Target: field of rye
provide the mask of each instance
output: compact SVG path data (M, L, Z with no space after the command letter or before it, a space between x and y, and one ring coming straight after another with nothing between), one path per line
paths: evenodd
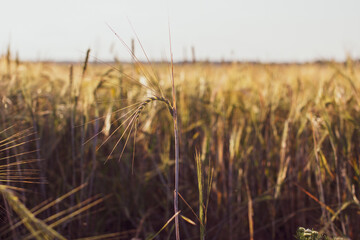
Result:
M170 112L173 105L171 67L169 63L140 64L132 63L65 63L23 62L11 57L10 53L0 59L0 193L0 235L0 239L152 239L175 239L176 228L173 220L178 216L180 239L293 239L299 226L314 229L329 236L344 236L360 240L360 92L360 63L350 59L344 63L323 62L307 64L201 63L173 64L177 106L179 142L179 213L174 215L174 175L175 161L174 124ZM153 97L168 99L169 103Z

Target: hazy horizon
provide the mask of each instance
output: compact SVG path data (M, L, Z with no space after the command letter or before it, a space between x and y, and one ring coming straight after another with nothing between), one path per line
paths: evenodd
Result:
M302 62L321 60L331 60L342 61L349 55L356 59L360 58L360 16L357 11L360 7L360 1L304 1L300 2L276 1L227 1L223 2L199 0L195 2L187 0L182 2L158 0L154 1L117 1L113 0L103 1L71 1L53 2L41 0L30 1L14 0L3 5L3 11L0 17L0 54L5 54L9 43L13 53L18 52L21 60L81 61L90 47L93 56L103 61L112 61L115 57L125 61L130 61L129 53L109 28L107 24L129 45L135 36L131 26L132 24L150 60L159 61L169 59L168 23L171 29L173 55L176 61L192 60L191 48L194 47L196 58L200 60L221 61ZM139 44L135 43L135 53L141 60L145 59Z

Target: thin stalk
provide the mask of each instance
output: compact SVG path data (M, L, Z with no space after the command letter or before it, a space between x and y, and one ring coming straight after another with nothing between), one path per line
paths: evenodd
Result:
M179 178L179 142L178 129L177 116L176 101L174 96L173 98L173 117L174 127L175 147L175 182L174 201L174 212L177 213L178 211L178 198ZM178 214L175 218L176 238L176 240L180 240Z
M70 133L71 153L71 158L73 166L72 176L71 180L72 182L72 186L76 185L75 179L76 175L75 169L76 169L75 165L76 163L76 159L75 132L75 123L76 113L75 109L76 101L74 101L74 92L73 69L73 65L70 66L69 81L69 94L70 114ZM74 202L74 196L71 196L70 200L71 204L72 206Z
M203 185L202 166L201 157L199 153L196 153L196 160L197 178L198 182L199 200L199 211L200 231L200 240L205 240L205 234L204 207L203 189Z
M83 125L80 130L81 130L80 134L81 136L80 155L80 159L81 179L81 184L83 184L85 179L84 164L84 150L85 134L86 130L85 119L86 118L85 113L86 115L85 110L81 117L81 120ZM89 57L90 53L90 49L88 49L86 55L85 61L84 62L82 74L80 83L79 87L79 91L77 96L77 100L79 100L80 94L81 94L82 84L84 80L86 72L88 65ZM80 200L82 200L84 195L83 188L80 192ZM76 105L75 108L77 107Z
M173 110L172 108L174 126L175 150L175 180L174 201L174 213L176 214L178 211L178 198L179 176L179 144L178 125L177 112L176 99L176 95L174 79L174 69L172 48L171 44L171 40L170 25L169 28L169 39L170 45L171 65L171 69L172 89L173 105L172 103ZM175 217L175 224L176 240L180 240L179 223L179 218L177 214Z

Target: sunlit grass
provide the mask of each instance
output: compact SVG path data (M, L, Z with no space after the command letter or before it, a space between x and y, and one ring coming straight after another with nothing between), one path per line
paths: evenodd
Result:
M360 165L359 160L360 122L358 89L359 63L349 59L349 63L331 63L275 65L265 64L217 64L205 63L174 65L177 103L179 115L180 155L180 173L179 192L182 198L179 209L186 220L180 218L183 238L229 239L251 239L292 239L299 226L317 230L330 236L349 236L356 240L360 234L356 222L359 217ZM55 199L86 183L82 189L65 199L64 205L56 204L40 214L39 218L50 226L57 220L50 218L61 212L69 223L60 222L56 225L58 232L71 238L102 235L116 232L125 239L158 235L162 239L173 237L174 229L169 221L174 215L172 201L174 169L173 125L168 103L150 98L156 96L171 99L172 87L167 64L138 65L119 63L113 65L89 63L84 72L84 64L73 64L72 68L66 64L44 63L18 63L1 58L0 109L3 130L19 121L22 127L9 128L12 134L1 133L0 148L7 153L0 156L0 182L29 190L20 194L28 206L35 206L49 198ZM101 199L98 194L112 196L102 200L102 211L93 213L85 207ZM81 217L70 215L82 208ZM153 79L149 83L144 78Z

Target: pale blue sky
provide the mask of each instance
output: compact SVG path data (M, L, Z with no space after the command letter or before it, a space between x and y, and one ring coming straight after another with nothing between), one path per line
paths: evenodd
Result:
M300 1L286 0L255 0L251 1L219 0L111 0L96 1L92 0L65 0L61 1L45 0L11 0L1 2L0 17L0 54L4 54L9 42L13 51L18 52L21 59L32 60L82 60L87 48L92 48L92 54L103 60L112 60L115 55L122 59L129 59L128 53L107 26L107 22L128 44L134 35L127 18L131 21L146 51L151 59L158 60L169 57L168 17L170 21L172 37L173 52L175 60L191 59L190 47L194 45L198 59L268 61L305 61L319 59L328 59L343 60L349 54L355 58L360 58L360 0L304 0ZM138 45L136 50L138 57L143 58Z

